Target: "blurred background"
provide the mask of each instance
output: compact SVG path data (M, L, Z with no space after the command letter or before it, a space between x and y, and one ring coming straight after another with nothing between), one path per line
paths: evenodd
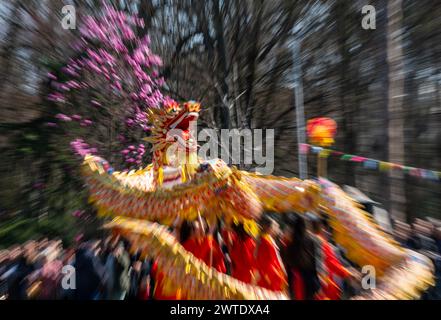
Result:
M136 37L150 36L149 49L163 60L157 71L167 85L161 91L179 101L198 100L204 107L199 124L203 128L258 128L275 130L275 175L298 176L296 121L294 79L301 79L303 87L305 118L330 117L337 121L338 131L334 148L346 153L433 170L441 170L441 18L441 6L437 1L421 0L360 1L166 0L104 1L144 21L144 27L135 27ZM58 237L69 244L78 234L96 231L97 221L78 172L79 162L69 146L73 139L82 138L118 169L131 168L133 164L121 150L130 145L136 145L137 159L145 165L151 161L148 146L138 146L147 129L128 121L126 100L106 98L105 91L99 103L107 103L106 108L94 109L86 101L93 90L99 94L101 81L94 88L77 92L71 102L82 123L63 118L64 108L46 98L54 90L51 80L79 51L75 49L85 16L103 13L103 1L28 1L10 0L0 2L0 247L43 236ZM417 217L441 218L441 190L439 181L366 169L362 166L330 158L328 162L328 175L333 182L357 187L400 219L410 221ZM62 6L72 4L76 12L76 29L62 29ZM375 9L375 29L363 29L362 7L371 4ZM308 159L310 178L315 175L316 159L312 156Z

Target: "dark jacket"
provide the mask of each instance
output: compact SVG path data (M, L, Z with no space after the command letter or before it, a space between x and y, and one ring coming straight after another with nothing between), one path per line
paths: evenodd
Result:
M115 258L115 290L118 291L128 291L130 286L129 268L130 266L130 258L127 252L124 251L123 253L116 257Z
M99 261L93 261L99 258L94 257L92 253L88 252L88 250L84 248L80 248L76 253L75 261L74 265L75 269L76 281L76 289L74 295L77 300L91 300L95 298L99 290L102 283L102 277L101 272L99 269Z
M302 278L304 287L304 295L307 300L311 300L320 288L320 284L317 272L316 261L316 249L314 241L311 237L307 236L301 244L291 243L285 247L286 252L283 253L285 264L290 273L290 292L293 297L295 296L294 291L294 283L292 283L292 272L298 272Z
M29 275L34 271L35 271L35 267L27 261L26 257L22 257L18 262L15 270L11 275L8 281L9 293L9 299L12 300L26 299L26 291L28 283L27 284L26 277Z

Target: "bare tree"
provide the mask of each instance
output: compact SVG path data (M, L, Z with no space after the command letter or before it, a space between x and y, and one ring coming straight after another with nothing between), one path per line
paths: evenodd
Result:
M389 161L395 163L404 164L404 142L403 101L404 73L403 69L402 36L402 0L391 0L388 5L388 19L387 46L389 70L388 110L389 118L388 128L389 146ZM401 170L390 170L390 210L391 214L394 218L404 220L405 218L405 203L403 173Z

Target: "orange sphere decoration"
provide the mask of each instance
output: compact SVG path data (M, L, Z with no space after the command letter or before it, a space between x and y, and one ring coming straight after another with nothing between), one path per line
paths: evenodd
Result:
M308 120L307 125L307 132L309 139L312 144L324 147L331 146L334 142L334 137L336 133L337 129L337 125L334 119L321 117L322 118L316 118Z

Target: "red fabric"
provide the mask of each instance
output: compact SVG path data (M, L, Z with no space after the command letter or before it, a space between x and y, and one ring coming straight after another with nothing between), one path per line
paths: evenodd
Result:
M198 239L192 238L188 239L183 245L184 248L195 256L203 261L210 266L210 260L213 261L211 265L218 271L224 273L226 272L226 267L224 261L224 257L220 247L212 236L206 236L200 242ZM154 298L157 300L175 300L186 299L177 292L171 295L164 293L164 274L158 270L157 263L155 262L152 267L152 275L155 280Z
M152 276L155 280L155 286L153 294L154 299L157 300L177 300L178 298L176 293L171 295L170 294L168 295L164 293L164 287L163 289L164 281L164 273L158 270L158 266L156 261L155 261L152 267L152 271L151 272Z
M138 295L138 299L141 300L149 300L150 298L150 285L148 283L144 283L139 290Z
M226 241L229 253L232 263L232 276L239 280L247 283L251 283L253 278L254 269L255 263L254 255L256 247L256 243L253 238L248 236L244 239L240 239L234 232L230 232L227 236Z
M294 299L297 300L305 300L304 287L303 279L298 271L292 271L293 277L292 279L293 285Z
M284 290L287 283L286 275L280 258L278 254L278 249L276 245L272 239L269 235L263 235L260 244L258 248L256 260L256 269L259 271L260 277L258 285L265 288L276 291L280 291Z
M147 288L146 290L140 290L138 295L138 299L141 300L149 300L150 298L149 292Z
M346 278L351 274L340 262L336 256L334 251L332 247L325 238L321 238L322 242L323 255L324 259L325 266L327 270L328 279L326 279L326 284L322 288L322 294L320 295L320 299L325 299L336 300L340 299L341 294L341 290L335 282L334 277L337 276L341 278Z
M211 235L209 235L200 240L201 239L191 238L183 243L183 247L190 252L196 257L205 262L208 266L213 267L218 271L224 273L226 272L226 267L224 261L224 257L221 249L219 245Z

